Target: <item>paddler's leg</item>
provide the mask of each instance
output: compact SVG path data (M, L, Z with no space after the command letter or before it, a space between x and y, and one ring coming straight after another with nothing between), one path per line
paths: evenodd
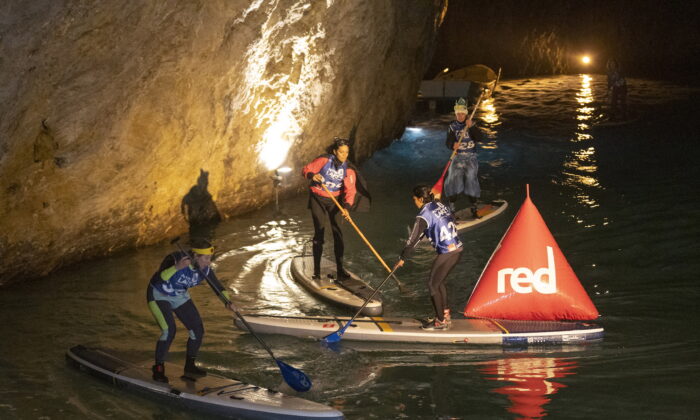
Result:
M429 280L428 286L436 316L436 321L429 325L424 325L423 329L446 329L450 326L445 320L445 311L448 307L447 293L445 284L447 276L457 263L461 256L461 248L460 250L438 255L434 261Z
M447 173L443 189L444 193L448 200L448 204L452 212L456 211L455 201L456 201L458 195L462 192L464 183L463 180L463 172L459 166L459 162L456 158L450 166Z
M323 249L325 229L325 218L328 217L327 211L320 201L321 199L312 192L309 201L309 207L311 211L314 228L314 233L312 249L313 257L313 278L318 279L320 278L320 262Z
M195 365L196 358L203 339L204 331L203 323L200 314L191 299L175 309L175 313L179 319L188 330L189 336L187 343L186 360L184 371L187 374L198 376L205 376L206 372Z
M343 234L340 225L342 218L340 211L333 202L333 208L328 209L334 241L334 253L337 271L337 279L342 281L350 278L349 274L344 269L343 265L344 247Z
M155 355L155 363L152 368L154 380L167 383L169 379L165 376L164 363L168 354L169 348L175 336L176 331L176 327L170 303L163 301L152 300L152 294L151 289L149 286L148 299L148 307L155 319L161 330L161 335L156 344Z
M480 185L478 179L478 159L475 153L473 153L463 162L464 168L464 194L467 195L471 205L471 211L474 218L478 218L477 211L477 201L480 196Z

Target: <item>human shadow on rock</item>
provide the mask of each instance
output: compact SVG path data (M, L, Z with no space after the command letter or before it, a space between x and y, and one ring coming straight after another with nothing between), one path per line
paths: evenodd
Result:
M185 219L189 225L189 232L190 238L200 238L210 240L212 239L216 226L221 222L222 218L212 197L208 190L208 184L209 172L200 169L200 174L196 183L183 198L181 204L181 211Z

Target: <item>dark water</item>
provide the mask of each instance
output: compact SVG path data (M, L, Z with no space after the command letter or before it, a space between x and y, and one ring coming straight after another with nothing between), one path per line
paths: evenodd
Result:
M602 343L588 346L534 348L528 350L476 347L467 350L448 347L343 342L340 352L332 352L312 341L280 336L265 337L280 359L306 372L314 381L314 389L303 397L335 406L352 419L421 418L699 418L698 388L700 381L698 289L700 216L697 92L661 82L631 80L630 89L631 124L605 127L603 77L566 76L504 82L495 101L487 104L480 117L490 136L480 153L483 199L505 198L511 205L504 216L461 236L467 248L448 285L452 310L460 311L485 264L524 198L524 184L529 183L533 200L602 316L607 335ZM170 246L166 244L82 265L46 278L0 290L0 314L3 320L0 366L0 418L125 418L186 419L202 417L131 394L66 367L62 354L76 343L118 349L148 361L159 333L144 302L145 283ZM268 208L224 223L216 229L219 277L238 293L235 299L245 311L272 314L349 314L313 299L291 280L287 262L311 236L312 228L304 194L281 201L281 215ZM409 191L416 182L434 182L449 154L442 142L448 115L416 120L405 136L361 166L375 197L372 213L356 215L355 221L388 263L394 263L415 214ZM252 337L233 329L230 316L206 286L192 292L208 329L199 359L206 368L224 375L291 393L271 360ZM384 291L387 316L425 316L431 312L425 282L434 254L422 248L399 274L411 293L401 295L390 282ZM383 269L349 226L345 227L348 267L376 284L383 278ZM170 359L180 363L184 356L185 331L180 328Z

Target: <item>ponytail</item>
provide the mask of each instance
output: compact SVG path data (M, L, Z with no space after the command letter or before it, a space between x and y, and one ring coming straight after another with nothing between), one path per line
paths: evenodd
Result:
M434 200L434 196L431 191L431 187L425 184L421 184L414 187L413 192L414 197L419 198L425 203L430 202Z

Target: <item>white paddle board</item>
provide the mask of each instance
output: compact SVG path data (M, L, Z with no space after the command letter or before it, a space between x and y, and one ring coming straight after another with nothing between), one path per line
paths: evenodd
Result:
M321 271L319 279L313 279L313 258L310 254L293 257L290 266L290 270L294 279L315 295L323 299L350 309L355 312L359 310L365 301L374 292L373 288L366 283L358 275L346 270L351 278L341 281L337 280L336 265L326 258L321 257ZM383 308L381 296L378 292L361 312L369 316L377 316L382 314Z
M601 340L603 336L603 327L587 322L532 321L495 320L491 319L452 319L450 328L445 330L422 330L420 320L409 318L358 317L345 331L341 340L416 343L466 344L514 345L524 346L538 344L573 344ZM256 333L279 334L318 339L335 332L349 321L349 317L262 316L258 315L246 315L246 319ZM236 326L243 330L246 328L236 319Z

